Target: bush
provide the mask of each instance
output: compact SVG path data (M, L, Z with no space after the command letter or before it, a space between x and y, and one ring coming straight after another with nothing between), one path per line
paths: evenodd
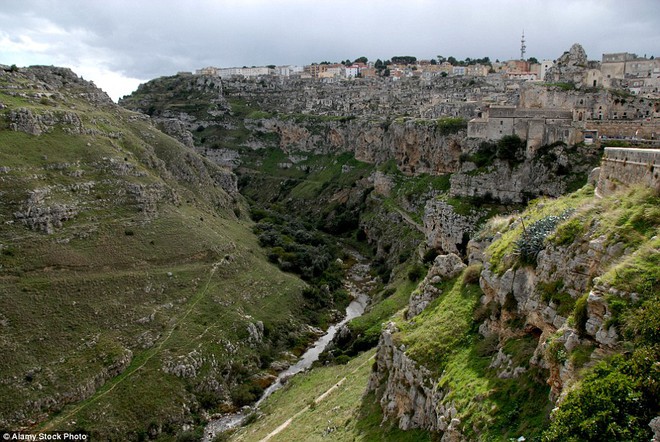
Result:
M426 273L426 269L422 266L418 264L416 264L409 270L408 275L408 279L413 282L415 282L422 278L425 274Z
M650 441L653 435L648 423L660 412L660 371L657 367L659 352L657 347L653 349L638 349L630 356L616 355L610 360L599 363L582 381L581 388L570 391L562 404L554 414L554 418L548 429L543 435L543 440L550 442L558 441L601 441L605 440L636 441Z
M583 294L575 303L574 312L575 326L580 336L585 337L586 335L586 323L588 319L587 303L588 293Z
M558 245L563 246L569 245L573 243L578 236L583 232L584 228L583 222L579 219L575 218L559 225L555 234L553 238L553 242Z
M508 135L501 138L497 143L496 156L499 159L508 161L512 165L520 162L524 159L525 141L516 135Z
M481 273L482 269L482 265L478 264L474 264L467 267L464 271L463 278L463 282L466 284L475 284L479 283Z
M573 211L572 209L568 209L558 216L551 215L543 218L533 223L524 229L522 236L515 242L520 259L524 263L535 265L539 252L544 249L545 240L560 222L568 218Z
M231 398L233 403L239 407L242 407L250 404L256 401L263 393L263 388L255 383L249 382L237 386L231 393Z
M439 131L442 135L447 135L459 132L459 131L467 129L467 120L459 117L445 117L447 118L442 118L437 121L437 127Z

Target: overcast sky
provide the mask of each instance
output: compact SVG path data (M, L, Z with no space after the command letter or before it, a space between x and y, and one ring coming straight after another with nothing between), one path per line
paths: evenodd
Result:
M660 0L187 0L0 0L0 64L24 66L38 64L65 66L104 89L113 99L131 93L142 81L208 66L224 67L262 65L309 64L313 62L351 60L364 56L371 60L388 59L396 55L412 55L421 60L443 55L459 59L488 57L502 60L519 58L521 34L524 28L527 47L526 57L556 59L575 42L582 44L589 58L599 60L603 52L632 52L642 56L660 55Z

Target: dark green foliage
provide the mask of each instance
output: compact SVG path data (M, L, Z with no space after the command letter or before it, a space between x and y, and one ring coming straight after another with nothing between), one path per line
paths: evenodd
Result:
M526 142L517 135L508 135L501 138L497 143L496 158L507 161L512 166L521 162L524 160L524 155Z
M439 254L438 250L434 248L429 248L425 253L423 257L423 263L427 264L433 262L434 260Z
M495 143L484 141L479 146L478 150L472 155L462 156L461 159L463 161L470 161L474 163L478 168L482 168L491 165L496 157L497 147Z
M553 239L553 242L558 245L563 246L569 245L573 243L578 236L584 231L584 226L582 220L575 218L559 225Z
M638 349L630 356L617 355L608 361L601 362L583 380L580 387L571 391L555 414L552 422L544 435L543 440L549 442L558 441L648 441L653 437L648 423L660 412L660 368L657 363L660 353L657 347Z
M416 63L417 59L413 56L393 56L390 61L394 64L398 64L407 65Z
M560 141L547 145L544 145L538 148L535 153L534 159L541 162L547 166L551 166L558 158L554 151L555 148L561 146L565 147L567 145Z
M523 263L535 265L538 254L545 247L545 240L560 222L568 218L573 210L567 210L558 216L553 215L547 216L525 227L522 235L516 242L517 251L519 255L520 259Z
M315 325L323 325L326 320L322 312L330 308L337 308L348 303L348 295L341 287L344 271L336 260L340 256L341 250L332 238L291 216L284 215L274 210L252 207L251 212L252 218L259 221L253 228L254 233L258 235L260 245L267 249L267 256L270 261L284 271L295 273L311 285L303 293L305 301L304 312Z
M437 128L439 132L443 135L447 135L456 133L462 130L467 130L467 120L459 117L446 117L438 120L437 123Z
M392 270L384 258L379 258L374 260L372 264L372 268L375 273L380 277L383 283L387 284L390 279L390 275Z
M585 327L588 319L587 303L588 293L587 293L582 296L576 300L575 304L574 311L575 326L578 332L582 337L586 336L586 331Z
M657 293L655 297L645 300L638 308L632 309L624 314L624 336L630 340L644 343L652 345L660 345L660 304Z
M550 361L556 364L563 364L567 360L567 356L566 349L564 345L561 341L555 340L548 344L546 351L547 356Z
M546 83L545 87L551 88L555 87L565 91L575 90L575 85L574 83L564 82L560 82L556 83Z
M417 281L422 278L425 274L426 273L426 269L422 266L418 264L416 264L409 270L408 275L408 279L411 281Z
M568 294L562 291L563 287L563 281L559 280L546 283L542 282L536 284L541 294L541 299L547 303L554 303L556 306L557 313L565 317L569 315L573 310L576 301Z
M234 388L231 393L231 397L234 404L240 407L251 404L259 398L263 393L263 388L257 384L253 382L247 382L239 385Z

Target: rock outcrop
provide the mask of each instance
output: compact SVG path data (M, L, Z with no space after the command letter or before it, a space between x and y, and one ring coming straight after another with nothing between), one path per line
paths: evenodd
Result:
M452 278L461 273L466 266L463 262L460 257L454 254L446 254L437 256L423 281L418 286L416 290L411 294L408 309L405 317L409 319L421 313L428 305L431 302L442 293L435 285Z
M457 410L453 405L442 402L447 392L439 389L429 370L418 364L407 356L405 352L405 347L396 345L392 338L392 334L398 331L394 323L389 323L382 332L374 365L376 369L372 373L369 380L368 391L375 391L380 403L385 419L396 421L401 429L406 430L420 428L443 433L442 441L448 442L461 439L459 426L461 421L457 418Z
M444 252L453 254L464 253L469 239L478 227L479 221L484 214L476 209L471 209L467 214L459 214L453 206L447 202L442 200L431 199L427 201L424 210L424 229L428 245Z

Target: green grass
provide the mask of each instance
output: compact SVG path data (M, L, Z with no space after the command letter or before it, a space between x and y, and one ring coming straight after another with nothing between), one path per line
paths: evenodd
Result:
M511 224L507 230L503 232L501 238L491 244L486 251L492 268L497 274L501 274L515 263L517 257L513 254L516 250L516 242L523 234L525 227L548 216L558 216L569 210L584 206L592 200L593 188L586 185L583 189L567 196L556 199L542 198L532 201L521 215L517 219L518 222Z
M382 424L382 412L373 394L364 395L366 383L371 372L372 358L375 351L369 351L351 360L348 364L317 368L310 372L296 376L282 389L276 392L263 403L259 417L247 426L239 429L229 437L229 441L251 441L260 440L291 418L291 423L278 434L269 440L275 441L354 441L379 441L386 440L396 442L431 441L431 435L424 431L402 431L388 423ZM321 400L316 400L335 385L339 385Z
M401 334L401 342L407 347L407 352L414 360L428 368L437 376L441 373L454 352L467 342L468 335L472 322L472 314L482 294L478 284L463 284L461 275L453 280L443 283L442 288L443 293L409 323L400 322Z
M0 351L8 355L0 362L0 378L18 380L0 385L2 426L89 430L99 440L118 438L136 439L150 427L163 429L163 439L173 439L184 423L199 419L203 400L211 412L230 407L229 396L237 386L251 382L249 376L265 369L282 351L304 345L310 337L303 331L307 312L301 310L303 282L269 264L252 231L252 223L235 218L236 210L246 212L240 197L229 195L216 184L214 177L226 172L185 148L131 113L111 105L96 107L65 91L60 99L45 104L31 98L1 99L9 109L18 104L35 112L76 112L86 128L98 131L93 135L68 134L60 124L38 137L7 130L0 130L0 164L9 168L0 179L0 309L4 323ZM75 204L80 212L49 234L30 230L15 219L12 213L24 209L27 198L34 189L49 189L41 205ZM266 333L261 343L249 343L247 325L262 320ZM136 184L152 192L151 213L142 209L143 201L131 191ZM183 362L194 368L195 376L166 373ZM209 398L207 384L220 379L219 394Z
M377 343L381 333L383 324L385 322L408 304L410 294L418 283L403 279L398 282L395 281L391 284L396 287L395 292L386 298L372 304L364 315L354 319L348 324L352 334L359 337L348 350L349 353L354 353L374 347Z

